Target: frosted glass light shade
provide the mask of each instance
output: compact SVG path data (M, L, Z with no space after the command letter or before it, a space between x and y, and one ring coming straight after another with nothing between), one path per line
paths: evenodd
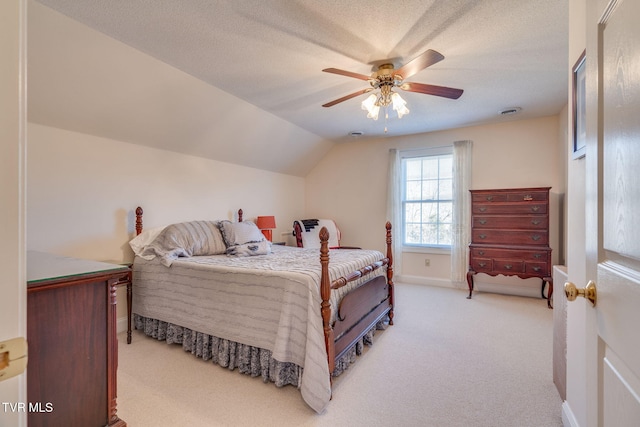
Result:
M409 113L409 109L406 106L406 102L398 93L394 92L391 96L391 97L393 104L393 108L397 113L399 118L402 118L402 116Z

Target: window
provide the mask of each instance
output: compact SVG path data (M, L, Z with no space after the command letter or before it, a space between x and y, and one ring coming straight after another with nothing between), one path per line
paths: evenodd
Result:
M453 197L453 161L451 147L430 150L428 155L419 155L407 153L403 153L401 165L402 175L402 194L403 244L409 246L450 248L452 243Z

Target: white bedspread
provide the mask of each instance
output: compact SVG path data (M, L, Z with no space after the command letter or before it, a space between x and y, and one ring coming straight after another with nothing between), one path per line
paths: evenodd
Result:
M320 308L321 301L319 287L321 273L318 250L273 245L273 254L250 257L231 257L224 255L179 258L169 267L162 266L157 259L149 261L136 257L133 269L133 313L172 323L222 338L270 350L277 361L295 363L304 368L300 389L304 401L317 412L322 412L330 400L331 390ZM341 250L330 250L330 278L334 280L383 258L381 252L368 250ZM332 293L332 307L336 307L342 295L362 283L362 279ZM378 269L365 279L384 274L385 269Z

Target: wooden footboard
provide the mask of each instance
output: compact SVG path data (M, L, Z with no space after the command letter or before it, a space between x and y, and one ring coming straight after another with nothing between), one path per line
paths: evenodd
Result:
M387 253L385 258L350 274L330 282L329 273L329 250L328 246L329 234L326 228L322 228L319 234L321 242L320 257L322 270L321 279L321 310L329 370L331 374L335 369L336 361L341 357L374 326L388 314L389 322L393 326L394 295L391 223L386 222L386 249ZM335 323L331 326L331 308L329 300L332 289L337 289L351 282L367 275L384 265L388 266L386 277L377 276L363 284L343 297L337 310Z
M356 342L363 337L365 333L377 324L392 308L389 299L389 288L384 276L378 276L343 297L339 305L333 327L335 346L335 357L337 361Z

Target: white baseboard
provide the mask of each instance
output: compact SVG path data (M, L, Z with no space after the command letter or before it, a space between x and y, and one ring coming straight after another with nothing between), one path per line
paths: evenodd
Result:
M452 288L457 289L462 287L456 286L451 280L425 277L420 276L406 275L400 275L398 276L394 276L394 282L398 283L402 283L422 285ZM464 286L466 289L466 284Z
M516 277L509 277L501 276L489 278L493 283L483 280L483 275L480 275L475 281L474 291L506 294L529 297L535 297L540 298L541 296L539 279L528 279L524 280ZM394 281L398 283L402 283L422 285L442 287L468 290L468 286L466 282L454 282L448 279L443 279L409 275L394 276Z
M567 401L565 400L562 405L562 422L564 427L579 427L579 424L576 419Z

